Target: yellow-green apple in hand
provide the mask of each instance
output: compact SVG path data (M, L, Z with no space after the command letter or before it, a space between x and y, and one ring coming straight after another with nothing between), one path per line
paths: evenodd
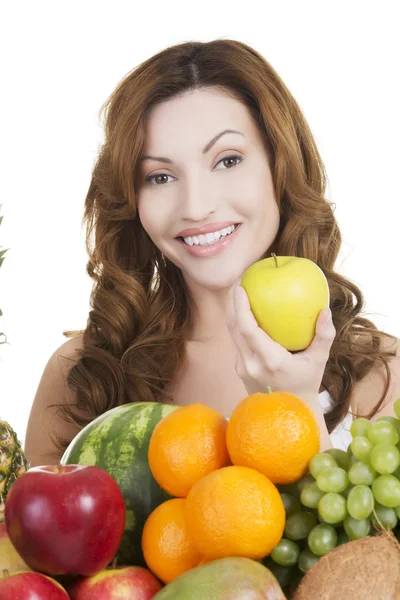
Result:
M249 298L239 279L230 290L227 314L227 325L237 350L235 368L249 395L258 392L267 392L269 387L274 391L284 391L291 392L305 401L313 411L317 419L321 433L321 451L332 446L318 399L318 395L331 348L336 332L329 307L323 307L316 316L315 333L308 347L304 350L293 353L272 338L259 326L251 309Z
M315 262L305 258L289 256L281 256L277 257L273 254L270 258L263 259L250 266L242 276L241 285L247 292L252 312L259 326L275 341L291 352L306 349L310 344L315 334L317 318L322 309L329 306L329 288L325 275Z

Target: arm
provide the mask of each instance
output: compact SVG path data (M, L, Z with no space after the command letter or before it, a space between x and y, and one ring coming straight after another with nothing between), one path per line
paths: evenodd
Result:
M383 393L386 385L386 370L384 366L376 366L361 381L357 383L353 392L351 400L351 407L354 413L355 417L368 417L369 414L377 404ZM389 359L389 366L391 374L391 381L390 386L384 401L379 410L371 419L372 422L383 416L396 416L394 412L394 403L396 399L400 397L400 340L397 338L396 356ZM392 349L392 344L391 340L386 340L385 344L388 349Z
M80 335L66 342L52 354L46 365L38 386L30 413L27 428L25 442L25 451L30 467L41 465L57 464L61 458L62 453L53 442L50 434L55 431L62 437L72 440L80 430L78 427L67 422L58 415L55 408L47 408L52 404L61 404L68 403L72 405L76 403L76 394L69 389L66 378L69 370L78 359L76 352L82 342Z
M326 424L323 411L318 398L314 396L315 397L302 397L306 402L309 407L313 412L314 416L317 421L319 427L320 433L320 452L324 452L328 449L333 448L333 445Z

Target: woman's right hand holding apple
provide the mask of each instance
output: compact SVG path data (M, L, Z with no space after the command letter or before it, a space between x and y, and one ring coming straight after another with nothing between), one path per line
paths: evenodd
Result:
M315 336L310 345L304 350L293 354L269 337L267 333L260 328L251 310L249 300L246 292L241 285L232 286L230 293L234 296L228 304L228 314L227 325L237 349L237 355L235 367L246 388L248 394L267 391L269 387L274 391L284 391L291 392L305 401L313 411L319 423L321 432L321 451L332 446L326 426L322 410L318 400L318 396L326 364L328 360L330 349L336 335L336 331L332 321L330 308L326 308L321 311L318 317Z

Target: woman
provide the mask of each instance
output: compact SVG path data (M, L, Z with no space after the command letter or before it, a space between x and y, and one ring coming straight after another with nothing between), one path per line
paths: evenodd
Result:
M103 412L123 403L141 401L175 402L178 406L202 401L228 417L236 405L250 393L270 388L291 391L306 400L321 426L321 449L348 444L348 425L353 415L375 418L393 412L393 401L400 395L398 339L381 332L361 314L365 304L359 288L333 270L342 240L331 204L325 198L326 173L315 142L300 109L284 83L265 59L249 46L234 40L215 40L207 43L189 42L167 48L138 66L121 82L106 103L105 141L95 165L85 203L84 219L87 225L88 273L94 279L88 325L54 352L45 368L32 407L26 435L26 451L30 465L56 463L69 442L81 428ZM330 287L330 311L320 311L313 343L304 351L292 355L257 328L244 289L237 285L246 267L274 252L278 256L290 255L310 258L322 268Z

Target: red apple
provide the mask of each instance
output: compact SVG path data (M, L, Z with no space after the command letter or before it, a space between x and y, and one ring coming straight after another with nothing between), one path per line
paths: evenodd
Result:
M148 569L138 566L122 566L114 568L106 569L93 576L81 579L68 588L69 595L72 600L113 600L117 598L133 600L150 600L163 586Z
M4 569L11 573L16 571L25 570L30 571L28 566L19 555L8 536L5 523L3 520L0 524L0 577Z
M123 495L117 483L105 470L94 466L72 465L63 466L52 465L31 468L14 482L7 497L5 508L5 519L8 535L20 555L33 570L53 575L73 574L92 575L101 571L111 562L119 547L125 526L125 508Z
M63 587L53 579L42 574L30 571L21 571L9 574L5 570L0 578L0 600L69 600L69 596Z

